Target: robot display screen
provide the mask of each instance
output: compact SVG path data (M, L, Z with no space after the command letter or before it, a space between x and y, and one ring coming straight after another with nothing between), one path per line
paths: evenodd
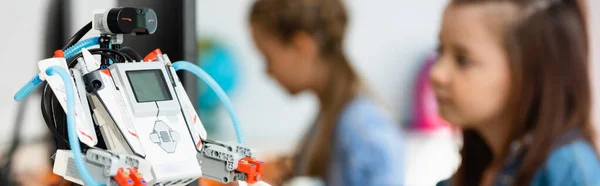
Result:
M169 91L163 74L161 70L158 69L154 70L146 70L130 71L126 71L126 73L136 98L137 102L141 103L146 102L172 100L172 97Z

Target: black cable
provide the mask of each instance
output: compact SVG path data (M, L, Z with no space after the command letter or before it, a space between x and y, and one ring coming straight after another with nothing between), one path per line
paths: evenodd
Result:
M56 96L53 96L50 103L51 111L51 113L53 117L54 126L62 137L63 137L63 139L67 141L66 145L64 146L68 148L70 146L68 142L68 130L67 129L66 116L65 112Z
M133 60L132 59L121 52L117 51L118 50L99 48L93 48L95 49L90 49L88 50L91 54L102 55L109 58L115 62L121 62L117 60L114 57L110 56L110 53L115 54L124 59L131 60ZM67 59L67 63L69 68L74 68L77 63L77 58L82 57L83 54L80 52Z
M119 51L121 47L121 44L111 44L109 48L112 49ZM117 56L117 58L120 62L121 58ZM129 55L125 54L127 56L130 58L131 58ZM126 60L128 59L124 59L122 60Z
M118 50L119 51L127 55L128 56L130 56L133 60L138 61L143 61L143 59L140 54L131 48L129 47L123 47Z
M127 55L124 53L120 51L113 49L108 49L98 48L96 49L90 49L90 51L100 51L104 52L113 53L126 60L130 61L134 60L128 55ZM118 62L120 61L116 61L114 62Z
M83 27L77 32L72 36L62 49L63 50L65 50L78 42L79 42L80 39L92 29L92 23L91 21Z
M99 47L103 49L109 49L110 45L110 36L105 34L101 34L100 38L99 39ZM101 58L101 64L108 65L109 65L109 59L103 56Z

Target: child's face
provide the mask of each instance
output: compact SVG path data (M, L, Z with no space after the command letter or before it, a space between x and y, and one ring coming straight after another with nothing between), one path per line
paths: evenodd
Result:
M283 43L276 37L261 29L261 26L256 24L252 24L252 35L256 46L263 56L266 64L266 72L273 78L291 94L295 94L310 88L311 81L311 74L315 67L314 63L308 62L315 57L313 52L306 52L304 45L296 45L294 40L290 41L290 43Z
M503 113L508 97L510 86L510 78L509 63L504 49L501 43L502 39L501 34L490 27L490 20L495 19L486 12L488 7L480 4L472 5L451 5L445 10L440 36L440 44L438 60L430 72L432 86L435 92L441 116L452 124L468 128L479 127L483 124L500 120L504 117Z

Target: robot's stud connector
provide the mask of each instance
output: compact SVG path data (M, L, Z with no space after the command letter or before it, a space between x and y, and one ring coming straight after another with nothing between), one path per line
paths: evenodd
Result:
M134 186L134 183L132 179L131 180L128 171L124 170L123 168L119 168L116 175L113 177L116 182L121 186Z
M264 164L262 161L258 161L253 159L249 157L247 157L240 160L239 160L237 169L236 170L240 172L245 173L247 176L246 182L250 184L257 183L255 182L261 181L262 174L264 169Z
M134 182L134 186L146 186L147 184L147 183L142 176L143 175L136 170L138 169L133 168L129 168L130 177L133 181Z

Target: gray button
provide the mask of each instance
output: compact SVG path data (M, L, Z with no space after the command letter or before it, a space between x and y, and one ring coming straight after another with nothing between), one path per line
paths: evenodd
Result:
M162 140L162 142L168 142L172 140L170 140L170 136L169 132L165 131L160 131L160 135Z

